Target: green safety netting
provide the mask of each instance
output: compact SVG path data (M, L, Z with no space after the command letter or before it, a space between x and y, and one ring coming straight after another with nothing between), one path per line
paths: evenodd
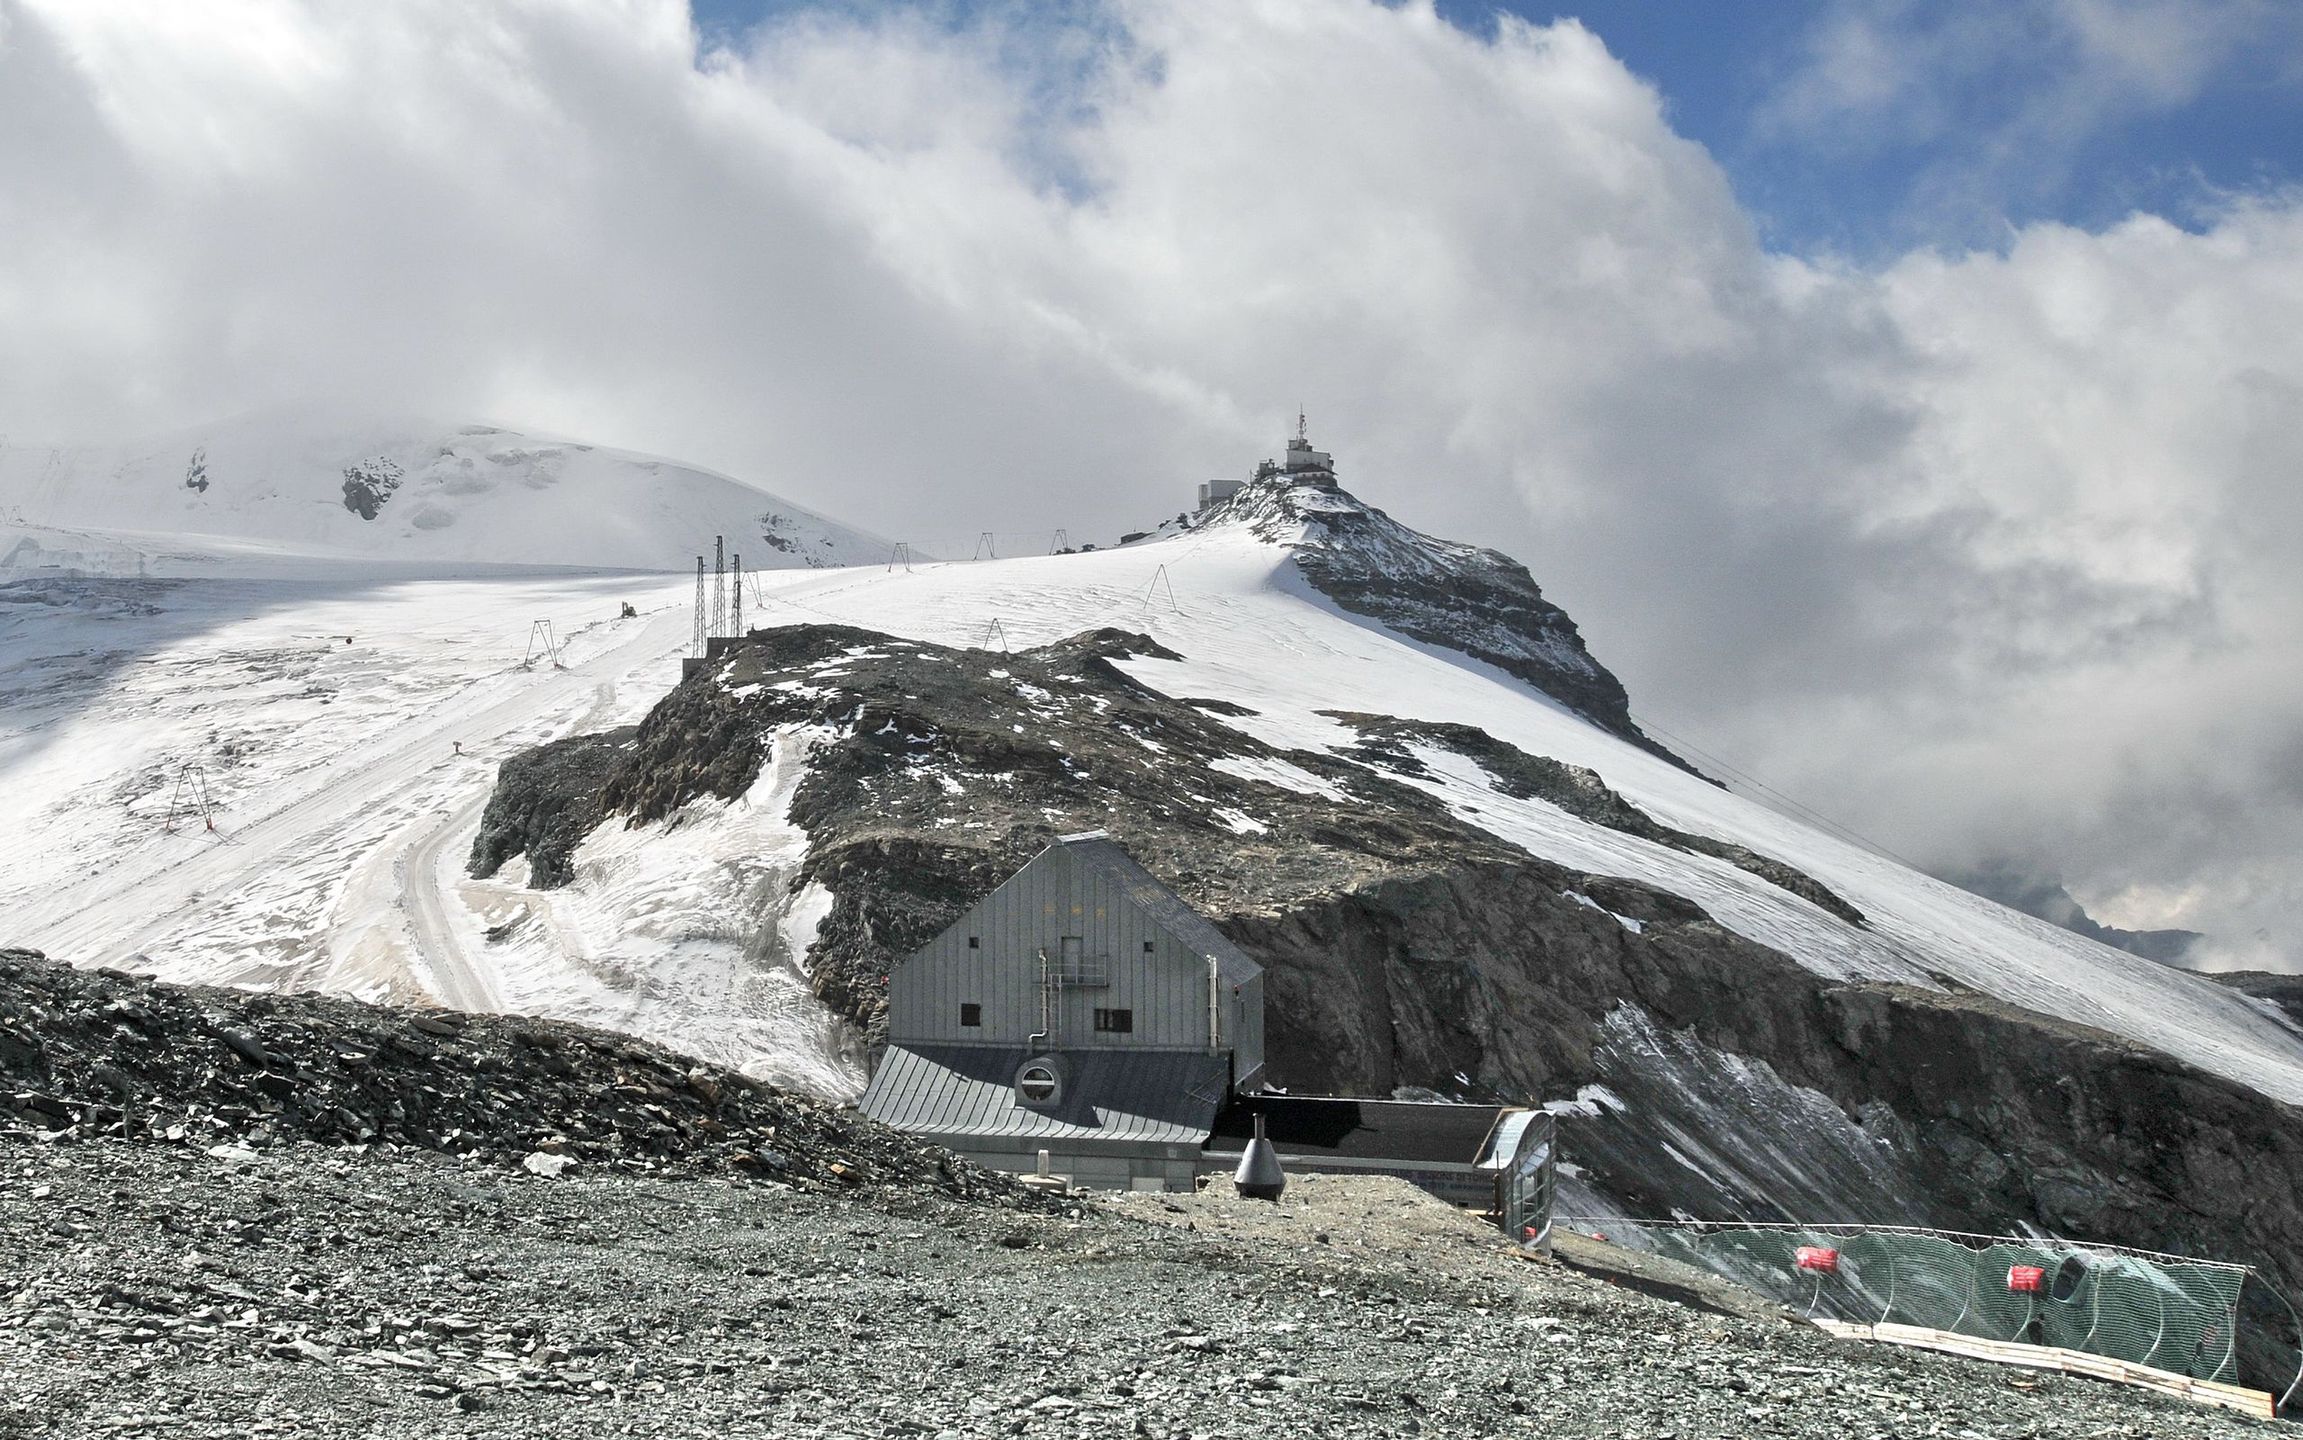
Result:
M2085 1351L2229 1384L2236 1379L2236 1325L2246 1267L2064 1242L1882 1227L1758 1225L1615 1221L1602 1222L1610 1237L1714 1271L1813 1316L1865 1323L1893 1323Z

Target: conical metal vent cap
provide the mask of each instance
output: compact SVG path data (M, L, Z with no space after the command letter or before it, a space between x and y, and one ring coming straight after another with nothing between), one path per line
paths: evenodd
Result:
M1259 1114L1254 1117L1254 1134L1243 1154L1234 1178L1235 1187L1240 1195L1247 1198L1278 1201L1286 1188L1286 1176L1276 1149L1266 1136L1265 1118Z

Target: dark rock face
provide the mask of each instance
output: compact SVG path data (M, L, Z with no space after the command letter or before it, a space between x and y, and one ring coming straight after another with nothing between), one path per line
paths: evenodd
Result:
M569 737L531 749L502 763L469 858L468 872L478 878L492 877L507 860L524 853L530 860L530 884L537 889L558 888L573 879L570 853L604 818L599 793L630 750L636 726L611 731Z
M1640 1213L1786 1219L1822 1215L1993 1231L2021 1221L2089 1238L2256 1263L2303 1252L2303 1116L2242 1086L2103 1032L2037 1015L1980 995L1822 980L1769 949L1722 930L1688 902L1520 861L1408 876L1273 917L1225 916L1225 931L1266 963L1272 1064L1302 1089L1367 1089L1467 1072L1507 1096L1559 1096L1596 1083L1621 1100L1566 1122L1571 1146L1606 1190ZM1700 1169L1662 1159L1659 1142L1675 1134L1704 1136L1722 1163ZM1643 922L1639 933L1558 893L1572 882L1611 911ZM1774 1163L1798 1154L1804 1174Z
M1371 1094L1404 1084L1522 1099L1560 1097L1594 1085L1609 1099L1563 1118L1563 1144L1592 1190L1633 1215L1812 1221L1820 1217L2002 1233L2032 1225L2050 1233L2251 1264L2293 1296L2303 1288L2303 1114L2235 1083L2102 1032L2040 1016L1979 995L1824 981L1770 950L1722 930L1686 901L1521 860L1401 877L1272 916L1224 915L1222 928L1267 967L1267 1044L1272 1070L1294 1088ZM2267 1296L2256 1292L2248 1367L2259 1381L2281 1363L2269 1340L2289 1329ZM1639 933L1560 894L1567 885L1642 925Z
M381 508L401 484L404 472L398 464L386 457L379 456L347 466L343 472L343 502L346 509L369 521L376 520Z
M1031 1203L1021 1187L837 1107L780 1092L736 1072L702 1064L628 1037L532 1018L393 1009L315 996L273 996L159 983L111 971L79 972L32 951L0 949L0 1133L265 1147L300 1140L336 1145L386 1143L509 1162L541 1150L585 1165L772 1173L791 1183L923 1188Z
M1202 524L1246 523L1262 538L1291 547L1297 568L1311 585L1348 612L1367 617L1398 633L1493 664L1568 706L1607 731L1696 774L1693 767L1645 734L1631 718L1628 697L1620 681L1590 654L1572 618L1546 598L1526 568L1502 552L1425 537L1334 486L1294 483L1281 478L1254 481L1210 511Z

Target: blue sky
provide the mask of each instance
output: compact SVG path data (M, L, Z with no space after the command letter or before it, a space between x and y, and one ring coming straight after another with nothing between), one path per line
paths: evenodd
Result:
M1805 252L1825 246L1859 255L1916 244L1991 244L1994 229L2048 219L2097 229L2142 208L2194 226L2224 195L2292 185L2303 171L2303 54L2291 7L2197 5L2190 54L2170 62L2159 89L2087 52L2073 17L2093 9L2111 24L2183 26L2182 7L2144 4L1848 4L1833 0L1773 0L1758 6L1694 5L1657 0L1592 0L1576 7L1524 3L1507 8L1533 21L1575 16L1663 94L1676 129L1713 151L1772 244ZM1905 57L1912 91L1882 103L1801 119L1787 114L1788 98L1829 62L1816 52L1821 39L1859 25ZM1448 3L1442 13L1476 33L1496 6ZM2153 46L2145 33L2136 63L2148 67Z
M1681 0L1589 0L1570 7L1538 0L1439 0L1440 14L1473 35L1490 34L1502 13L1540 23L1576 18L1661 94L1674 127L1712 152L1771 249L1876 262L1913 248L1997 248L2013 226L2051 220L2097 230L2141 209L2199 229L2233 197L2277 192L2303 181L2303 6L2280 0L1774 0L1758 5L1691 4ZM768 16L811 8L872 9L839 0L693 0L706 37L727 39ZM1097 11L1091 0L1032 5L942 0L917 8L959 24L986 10L1062 23Z

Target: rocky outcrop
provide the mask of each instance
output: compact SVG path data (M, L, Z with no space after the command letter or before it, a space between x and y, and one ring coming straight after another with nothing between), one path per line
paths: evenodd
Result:
M1320 713L1354 728L1363 736L1358 752L1370 762L1401 773L1420 774L1426 769L1407 746L1422 743L1458 753L1482 766L1499 792L1517 798L1539 798L1578 818L1680 850L1720 858L1814 904L1852 925L1864 925L1862 913L1820 882L1796 868L1733 843L1663 826L1612 790L1595 771L1528 753L1473 726L1326 709Z
M629 1037L541 1019L398 1009L310 995L275 996L165 984L112 971L78 971L28 950L0 949L0 1136L165 1141L240 1152L301 1140L333 1145L389 1144L513 1163L540 1154L544 1173L561 1165L749 1171L800 1184L929 1189L1023 1204L1021 1187L837 1107L772 1089L735 1071L703 1064Z
M1630 715L1628 695L1619 680L1590 654L1572 617L1547 599L1526 567L1501 552L1437 539L1417 532L1335 486L1287 480L1284 476L1253 481L1207 513L1198 528L1231 524L1247 525L1262 539L1289 548L1304 580L1344 610L1419 641L1447 648L1500 668L1559 701L1607 731L1696 774L1695 768L1644 733Z
M807 626L760 633L684 683L647 717L601 797L608 813L651 824L700 796L741 796L757 777L767 737L781 729L802 729L817 739L789 815L811 838L803 882L822 881L836 897L810 958L816 991L865 1026L876 1022L888 964L923 943L1062 832L1105 827L1210 913L1263 908L1286 896L1344 891L1421 856L1519 853L1453 818L1440 803L1384 774L1321 752L1281 751L1128 678L1113 657L1166 655L1145 637L1105 629L1016 655L914 643L842 626ZM1218 769L1242 761L1282 763L1327 793L1308 793Z
M621 766L635 733L634 726L611 731L567 737L525 751L502 762L470 854L468 872L478 878L493 877L505 862L524 853L529 861L529 883L542 890L562 886L573 880L572 851L604 818L599 792Z
M404 479L404 469L389 457L375 456L346 467L343 472L342 496L344 507L364 520L373 521Z

